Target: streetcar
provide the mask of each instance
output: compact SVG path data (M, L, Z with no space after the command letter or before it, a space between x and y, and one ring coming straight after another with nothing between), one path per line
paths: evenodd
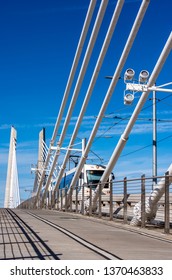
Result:
M99 165L85 164L80 175L77 183L75 187L75 191L77 189L80 194L84 186L84 192L85 198L89 197L90 193L90 188L93 192L95 190L106 168L104 165ZM61 181L59 185L59 190L64 193L69 190L72 180L76 171L77 167L75 167L65 173L64 174ZM115 174L111 173L108 180L104 186L102 190L102 194L106 195L110 193L110 182L114 179L114 175Z

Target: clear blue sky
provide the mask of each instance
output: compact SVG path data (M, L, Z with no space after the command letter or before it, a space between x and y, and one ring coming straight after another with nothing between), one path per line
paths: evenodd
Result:
M21 199L27 198L29 193L24 190L32 190L34 177L30 172L31 164L37 164L38 140L38 135L43 126L46 130L46 141L48 146L51 138L75 52L90 0L24 0L3 0L0 4L0 90L1 94L0 125L0 207L3 207L7 168L7 164L11 124L16 128L18 136L17 155L20 189ZM172 0L151 0L139 32L121 75L130 67L134 69L137 76L142 69L146 69L151 73L171 31L172 25ZM141 2L140 0L126 0L116 29L96 85L78 136L88 138L111 80L104 79L106 75L113 75L130 30ZM148 119L152 119L152 101L148 99L139 117L145 120L138 120L133 129L128 142L115 168L114 172L117 178L141 176L144 172L147 176L152 174L152 122ZM97 138L93 144L92 149L106 165L127 123L119 118L129 118L139 98L136 98L132 106L123 106L123 92L125 88L122 78L116 88L97 136L107 136ZM158 174L162 175L171 163L172 153L172 122L172 97L166 93L158 93L157 116L159 120L158 125ZM117 1L110 0L105 16L78 99L64 145L68 143L74 125L82 104L105 34ZM165 64L157 80L157 86L172 81L172 53ZM89 158L98 163L99 159L91 153ZM101 1L97 1L96 14ZM70 97L74 91L71 90ZM67 111L66 107L64 118Z

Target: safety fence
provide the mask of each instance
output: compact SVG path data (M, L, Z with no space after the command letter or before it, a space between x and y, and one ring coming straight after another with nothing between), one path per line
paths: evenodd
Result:
M83 215L95 216L99 218L104 218L113 221L119 221L125 224L130 224L139 207L140 207L140 221L139 225L143 228L151 225L157 228L163 228L165 234L170 233L170 227L172 224L172 189L169 183L169 176L167 172L165 176L149 178L142 174L141 178L129 179L126 177L122 180L109 182L109 187L102 190L100 186L98 189L98 198L95 202L94 195L95 197L95 183L94 187L85 185L75 187L69 196L68 188L60 189L55 193L53 198L52 190L48 191L45 199L42 204L40 203L41 199L38 201L37 208L43 208L52 209L60 211L73 212ZM152 192L154 192L158 197L156 205L156 215L150 220L147 216L146 201L148 201ZM19 208L27 208L32 209L34 205L34 196L20 204ZM158 193L156 181L164 181L164 191L160 196Z

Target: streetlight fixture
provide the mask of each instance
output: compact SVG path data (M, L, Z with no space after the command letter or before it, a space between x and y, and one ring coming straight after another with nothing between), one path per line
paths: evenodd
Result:
M146 70L142 70L139 75L139 80L138 78L139 83L137 85L134 80L135 72L133 69L129 68L125 71L124 77L124 81L126 85L126 89L124 92L124 104L126 105L130 105L132 104L134 100L134 96L136 92L141 91L143 91L143 84L144 86L146 82L147 83L149 76L149 72Z
M124 82L129 81L133 81L135 73L135 71L133 69L129 68L125 71L124 78Z
M132 90L125 90L124 93L124 104L126 105L130 105L132 104L134 99L134 94L130 91ZM124 76L124 81L125 83L130 82L134 80L135 71L131 68L129 68L125 71Z
M139 83L146 83L148 80L149 76L149 72L146 70L142 70L139 75Z
M127 69L124 75L124 81L126 85L126 89L124 91L124 104L127 105L131 105L137 92L142 92L153 91L153 162L152 167L153 165L152 176L154 177L153 184L154 185L156 184L157 168L157 141L156 137L157 133L156 114L156 104L155 100L156 92L159 91L164 92L168 92L172 93L172 89L168 89L164 87L172 84L172 82L168 83L158 86L153 85L155 86L150 87L147 85L149 76L149 72L146 70L142 70L139 75L138 83L128 78L132 77L132 73L136 73L131 69Z
M127 105L131 105L133 103L134 99L135 89L135 85L136 85L134 81L135 81L135 71L131 68L129 68L125 71L124 76L124 82L126 83L127 87L125 91L124 92L124 104ZM142 70L139 75L139 80L138 78L139 84L144 84L148 81L149 73L147 70ZM113 77L111 76L107 76L104 78L108 79L112 79ZM142 87L141 88L140 86L139 91L142 91ZM136 89L136 93L138 90L139 89Z
M125 95L132 94L135 96L136 93L141 92L155 91L156 92L167 92L172 93L172 89L166 88L165 87L172 84L172 82L167 83L162 85L156 86L155 85L150 87L147 85L149 72L146 70L142 70L139 76L139 79L140 83L138 83L132 82L134 83L124 81L126 85L126 88L124 92L124 104L132 104L130 103L126 103L125 100L126 99ZM132 100L133 102L133 99Z
M134 99L134 94L130 91L124 91L124 104L127 105L131 105L133 103Z

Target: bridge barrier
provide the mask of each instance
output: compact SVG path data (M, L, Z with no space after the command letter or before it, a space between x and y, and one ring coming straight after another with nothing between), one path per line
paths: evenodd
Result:
M55 208L52 207L52 191L47 192L43 208L61 211L72 212L83 215L94 216L116 222L121 221L125 224L129 224L135 214L133 212L139 202L141 209L141 217L140 226L143 228L150 226L158 227L163 229L164 233L169 234L172 226L172 187L168 185L169 175L164 175L166 176L156 177L156 179L165 178L166 185L165 192L157 204L157 209L155 218L151 220L147 220L146 217L145 204L151 193L154 187L155 178L142 176L141 178L129 179L126 176L123 180L117 181L113 181L109 183L109 188L105 194L100 188L96 211L92 211L92 201L94 189L90 186L90 191L85 185L74 188L73 192L70 192L70 207L67 203L69 196L68 189L58 190L55 196ZM19 208L30 209L34 209L34 196L20 204ZM36 208L40 208L39 200ZM86 211L85 203L87 203L87 209Z

